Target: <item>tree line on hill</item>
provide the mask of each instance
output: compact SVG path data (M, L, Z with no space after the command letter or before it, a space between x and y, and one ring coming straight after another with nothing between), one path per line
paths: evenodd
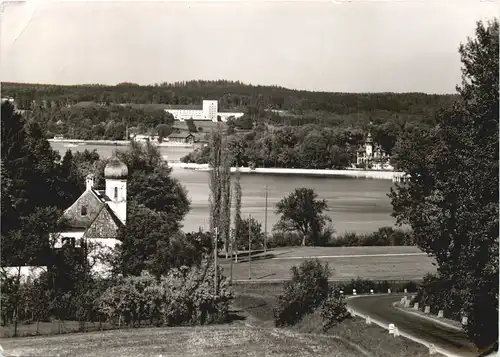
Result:
M73 85L69 86L15 83L6 82L2 83L3 96L14 97L20 109L30 110L36 107L60 107L83 102L111 103L124 104L128 103L143 104L200 105L205 98L217 98L221 109L234 109L251 108L251 110L278 109L297 113L311 111L318 111L341 114L349 114L382 110L395 113L405 113L428 114L439 108L448 104L453 100L454 95L431 95L420 93L370 93L362 94L319 92L313 92L302 90L293 90L276 86L256 86L230 81L198 81L191 81L143 86L129 84L112 86L98 85Z

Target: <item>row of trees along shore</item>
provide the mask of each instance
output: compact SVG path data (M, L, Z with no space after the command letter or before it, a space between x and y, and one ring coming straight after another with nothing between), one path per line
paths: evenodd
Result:
M80 321L84 326L87 320L136 326L141 324L160 325L198 324L225 321L233 293L229 282L215 266L214 234L220 237L220 247L232 256L238 245L237 238L244 229L244 221L241 215L241 187L238 182L232 188L228 167L238 152L230 146L230 139L223 134L222 123L211 135L209 161L214 168L210 175L210 232L182 233L181 223L191 205L184 187L170 175L171 170L153 146L132 144L128 150L117 154L129 167L129 185L128 224L118 233L122 243L115 253L102 257L115 268L110 279L102 280L89 269L85 251L68 248L57 251L51 250L48 233L58 231L61 213L81 193L85 175L92 172L98 176L98 185L102 185L102 171L106 162L93 152L66 153L62 159L50 147L38 122L28 115L26 120L9 104L3 102L1 119L2 191L2 266L47 265L49 270L30 283L20 284L20 276L2 276L2 323L18 322L24 313L23 307L31 306L31 318L40 321L51 317ZM437 260L437 273L425 279L418 293L420 302L435 301L457 315L468 315L468 323L464 328L471 340L483 348L497 343L498 319L498 102L498 25L496 21L478 24L475 37L460 46L463 77L456 99L445 111L433 113L428 125L404 131L393 152L396 167L409 175L409 181L395 185L389 194L398 223L411 226L413 242ZM320 235L329 233L328 219L324 215L325 202L308 188L300 188L276 206L282 217L275 229L300 233L301 243L322 245ZM396 98L398 95L337 95L314 93L309 96L318 100L314 105L307 93L291 91L306 98L300 103L319 109L339 108L336 97L347 103L374 103L374 98ZM31 86L36 94L76 98L90 87ZM179 92L188 87L224 88L229 82L192 82L183 84L151 87ZM328 286L322 285L326 319L337 307L338 291L333 288L328 299ZM285 290L312 308L319 306L320 300L310 300L291 284ZM281 325L280 318L295 303L284 295L282 309L276 311L277 325ZM141 93L142 87L126 84L115 87L122 93ZM24 85L9 84L12 95L22 98ZM229 212L234 198L236 211L233 231ZM104 88L96 85L89 92L90 100ZM307 264L302 271L314 270L315 264ZM253 90L260 87L234 85ZM259 96L265 103L270 97ZM406 98L423 98L417 94ZM250 232L254 223L249 219Z
M218 81L193 81L181 83L141 86L125 83L114 86L60 86L12 83L2 83L3 96L13 96L19 108L25 111L25 116L38 124L44 136L48 138L59 135L75 139L124 139L127 131L139 133L155 133L165 137L177 128L171 115L164 111L169 105L184 104L200 104L204 98L218 98L220 108L245 112L244 117L229 121L225 126L227 135L235 136L231 143L241 152L235 159L241 166L252 162L259 166L298 167L307 162L314 168L342 167L354 161L356 149L362 144L368 130L385 151L390 154L396 142L404 132L434 126L436 114L455 100L455 95L431 95L420 93L374 93L360 94L308 92L270 86L250 86L238 82ZM185 129L193 131L188 122ZM297 153L306 153L295 159ZM202 160L208 162L208 153ZM277 140L270 140L270 136L275 136Z

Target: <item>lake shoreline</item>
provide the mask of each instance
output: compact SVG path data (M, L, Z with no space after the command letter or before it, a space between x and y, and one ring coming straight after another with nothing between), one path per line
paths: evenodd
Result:
M130 141L124 140L91 140L69 139L47 139L51 143L72 144L91 145L114 146L128 146L130 143ZM192 148L194 145L186 143L168 142L163 142L160 144L154 144L154 146L159 147L175 147L188 148Z
M340 177L378 179L391 180L395 181L404 176L404 172L390 171L383 171L353 170L349 169L345 170L330 170L308 169L278 168L257 168L253 169L248 167L231 167L232 174L238 170L242 173L249 174L265 174L288 175L308 176L327 177ZM175 169L179 169L199 171L210 171L209 165L207 164L184 163L180 162L169 162L168 165Z

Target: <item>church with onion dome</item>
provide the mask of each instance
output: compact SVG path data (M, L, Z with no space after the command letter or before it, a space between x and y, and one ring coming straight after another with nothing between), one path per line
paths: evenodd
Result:
M63 215L64 226L61 232L55 234L55 248L60 248L64 245L68 244L74 247L79 247L82 241L88 242L90 246L98 247L88 255L96 254L99 250L116 248L114 247L121 242L117 239L119 229L126 224L127 214L127 185L128 169L126 165L114 155L108 162L104 169L105 186L104 190L98 190L95 186L95 177L91 175L86 176L86 190L72 205L65 210ZM101 270L105 268L97 264L94 268Z
M370 132L369 132L363 145L358 148L357 153L357 162L358 167L362 167L370 169L381 170L392 170L393 168L390 164L390 156L386 153L385 153L380 145L375 144Z

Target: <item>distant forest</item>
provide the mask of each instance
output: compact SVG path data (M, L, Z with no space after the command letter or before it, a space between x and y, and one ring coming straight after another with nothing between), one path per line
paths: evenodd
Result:
M140 131L158 131L158 127L172 126L172 118L163 111L168 105L185 104L201 104L203 99L218 99L220 109L240 110L246 113L240 129L249 129L261 123L275 127L312 125L323 127L359 129L365 131L370 127L376 132L390 132L399 137L399 132L422 126L427 127L435 125L435 116L443 109L451 106L456 95L433 95L421 93L335 93L294 90L276 86L256 86L230 81L192 81L142 86L131 83L121 83L115 86L95 85L73 85L69 86L40 84L2 83L2 97L11 97L15 99L18 109L25 110L29 121L36 121L47 136L60 135L77 139L113 139L124 138L126 127L138 127Z

